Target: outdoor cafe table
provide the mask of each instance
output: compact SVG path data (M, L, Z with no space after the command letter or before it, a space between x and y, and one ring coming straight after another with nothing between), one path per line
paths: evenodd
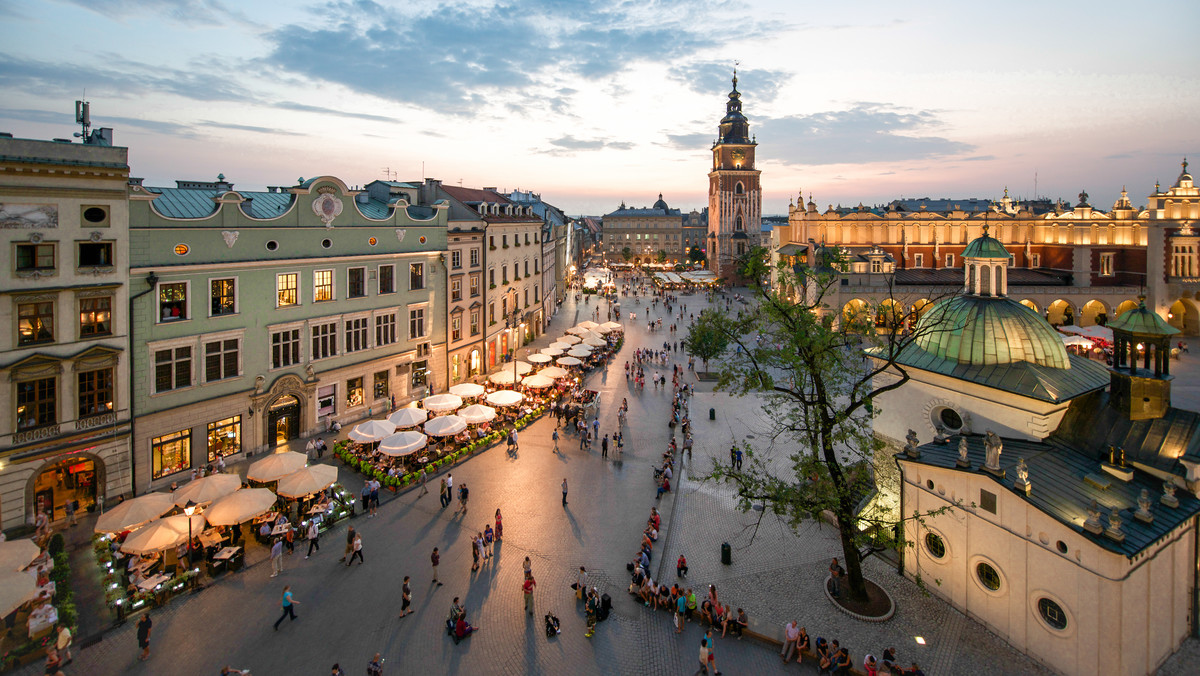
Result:
M57 609L50 605L45 605L32 612L28 619L28 632L31 639L36 639L48 633L58 621L58 616Z
M312 515L324 513L328 511L328 508L320 505L314 505L307 510L306 514Z
M278 512L273 511L259 516L254 519L254 524L260 524L266 522L270 522L276 520L279 516Z
M138 585L138 589L142 591L151 591L160 584L164 583L170 580L170 576L163 574L159 574L145 580L140 584Z
M240 547L226 547L217 552L213 557L214 560L225 561L235 556L241 549Z
M214 547L220 545L222 541L222 539L218 533L214 530L209 530L200 534L198 537L201 543L205 547Z
M270 534L273 536L280 536L286 534L291 528L291 524L286 523L284 524L280 524L274 527Z

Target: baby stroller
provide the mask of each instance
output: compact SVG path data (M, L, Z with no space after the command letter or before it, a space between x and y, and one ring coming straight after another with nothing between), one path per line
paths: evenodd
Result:
M551 638L561 633L560 624L559 619L551 613L547 613L545 616L545 629L547 638Z

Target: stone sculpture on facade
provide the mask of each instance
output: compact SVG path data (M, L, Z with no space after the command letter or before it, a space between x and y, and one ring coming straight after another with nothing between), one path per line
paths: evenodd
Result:
M999 436L989 429L986 433L985 444L985 463L983 468L990 473L999 477L1003 477L1005 473L1000 466L1000 458L1003 448L1003 443Z

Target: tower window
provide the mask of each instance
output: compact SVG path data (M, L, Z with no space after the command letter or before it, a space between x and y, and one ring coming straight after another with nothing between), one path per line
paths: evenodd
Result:
M737 195L741 195L745 192L743 182L738 182L735 186L734 193Z

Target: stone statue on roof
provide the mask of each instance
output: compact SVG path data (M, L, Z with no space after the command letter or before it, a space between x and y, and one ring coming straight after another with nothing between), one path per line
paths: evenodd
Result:
M917 448L920 442L915 431L909 428L906 438L906 444L904 448L904 451L907 456L911 458L916 458L920 456L920 454Z
M965 436L960 436L958 447L958 451L959 457L956 464L960 467L966 468L970 468L970 462L968 458L968 443Z
M1148 489L1142 489L1137 500L1138 504L1138 508L1134 515L1137 520L1147 523L1153 522L1153 515L1150 511L1152 504Z
M1017 479L1014 486L1019 490L1028 494L1031 488L1031 484L1028 479L1029 475L1029 471L1023 457L1019 459L1017 469Z
M1003 443L999 436L989 429L986 433L985 444L985 461L984 468L994 473L998 473L1002 471L1000 467L1000 458L1003 448Z
M1096 500L1093 499L1087 509L1088 517L1083 525L1084 529L1095 534L1100 534L1104 530L1100 520L1100 515L1101 511Z

